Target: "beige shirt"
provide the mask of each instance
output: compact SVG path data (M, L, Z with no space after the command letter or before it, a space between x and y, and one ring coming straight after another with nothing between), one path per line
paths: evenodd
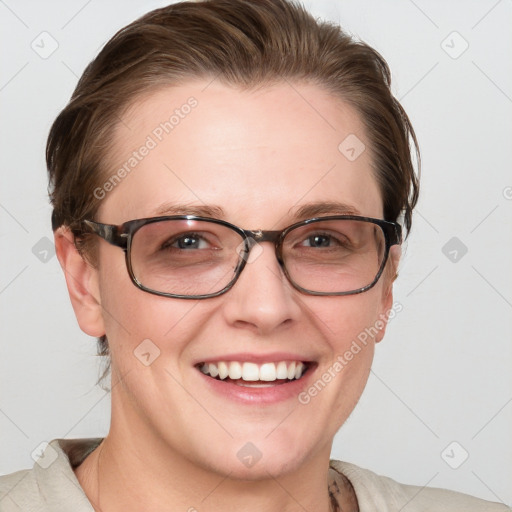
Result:
M25 470L0 477L0 512L36 511L41 512L94 512L73 471L100 443L102 439L82 439L64 440L53 440L45 450L41 458L36 462L31 470ZM462 494L446 490L405 485L400 484L391 479L380 476L370 471L348 463L337 461L331 461L331 467L346 476L353 486L361 512L452 512L505 512L510 510L506 505L488 502Z

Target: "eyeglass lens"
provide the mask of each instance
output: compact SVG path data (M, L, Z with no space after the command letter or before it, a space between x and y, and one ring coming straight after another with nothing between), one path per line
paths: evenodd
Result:
M227 226L213 222L180 219L160 221L146 224L133 234L130 253L130 262L133 275L144 287L157 292L188 296L212 294L222 290L234 280L242 258L247 258L247 245L241 234ZM289 230L282 243L282 257L289 279L300 287L313 292L334 293L355 291L372 283L380 271L385 256L386 244L384 232L379 225L361 220L334 220L317 221Z

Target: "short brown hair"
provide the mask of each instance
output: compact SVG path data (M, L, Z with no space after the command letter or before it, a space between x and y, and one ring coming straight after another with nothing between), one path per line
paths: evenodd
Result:
M180 2L150 12L118 32L86 68L68 104L55 120L49 135L46 154L53 208L52 225L54 230L65 224L75 235L77 245L87 256L90 247L80 228L83 219L94 219L101 200L92 193L104 181L106 158L110 148L113 130L122 114L141 94L166 85L171 86L193 78L217 79L234 87L247 88L283 81L307 82L316 84L348 103L358 112L364 124L373 158L374 171L382 196L385 220L396 221L402 214L404 227L410 232L413 210L418 198L419 185L412 158L415 152L419 172L419 148L409 118L390 90L390 70L382 56L370 46L349 36L338 26L328 22L315 20L301 5L285 0L206 0L197 2ZM99 354L108 354L106 337L99 338Z

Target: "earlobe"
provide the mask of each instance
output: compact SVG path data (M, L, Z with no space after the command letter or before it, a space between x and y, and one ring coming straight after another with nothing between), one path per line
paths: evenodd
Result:
M376 320L376 325L378 332L374 339L376 343L380 342L384 337L391 308L393 304L393 299L392 282L390 282L385 293L384 293L382 301L382 308L377 321Z
M402 245L395 245L390 248L390 252L388 257L390 261L390 263L392 274L392 280L394 281L398 275L398 269L402 253Z
M401 255L401 246L395 245L390 248L389 260L388 261L389 268L386 269L383 276L385 282L384 282L382 298L382 308L379 316L378 333L375 338L376 343L380 342L384 337L388 321L393 304L393 283L397 276L399 263Z
M98 271L88 262L84 259L75 246L73 233L66 227L59 227L54 234L56 253L64 273L68 291L75 314L80 327L86 334L95 337L101 337L105 333L98 282Z

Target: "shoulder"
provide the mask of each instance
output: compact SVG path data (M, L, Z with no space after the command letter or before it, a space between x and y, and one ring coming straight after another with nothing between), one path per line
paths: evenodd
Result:
M77 512L94 512L74 473L72 463L84 457L101 441L97 439L83 439L81 440L55 440L48 444L32 468L5 475L0 477L0 511L5 512L34 511L41 512L54 512L58 510L73 510Z
M0 476L0 511L7 512L25 510L27 503L34 502L37 498L37 485L34 479L32 470L23 470L8 475Z
M506 505L482 500L465 494L438 488L431 488L400 484L390 478L381 476L371 471L346 462L331 460L330 467L347 477L353 486L359 505L360 512L377 510L381 512L397 512L405 508L409 512L506 512L510 510Z

